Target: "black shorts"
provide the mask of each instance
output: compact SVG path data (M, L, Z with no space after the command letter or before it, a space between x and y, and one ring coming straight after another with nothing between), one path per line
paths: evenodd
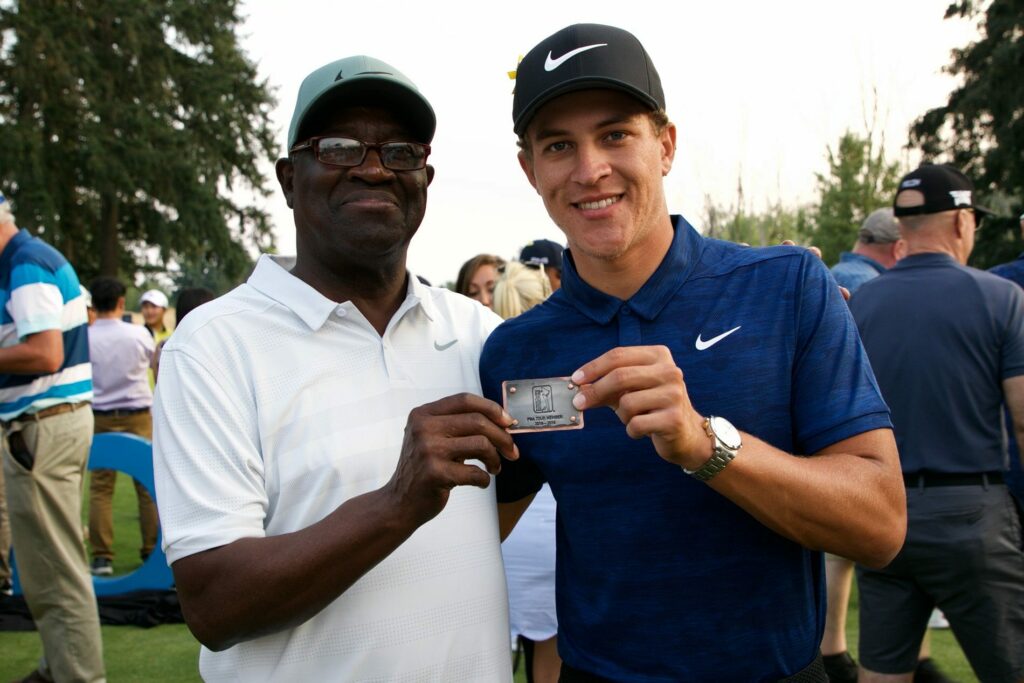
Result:
M881 571L856 567L860 597L860 664L877 673L896 674L913 672L931 611L936 605L942 610L975 673L983 681L1019 681L1024 675L1024 541L1019 510L1007 487L1001 484L962 486L907 487L908 531L905 545L893 562Z

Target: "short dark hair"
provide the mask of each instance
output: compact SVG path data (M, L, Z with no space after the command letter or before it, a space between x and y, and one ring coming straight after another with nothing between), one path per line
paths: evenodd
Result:
M92 281L89 288L92 298L92 304L97 313L105 313L114 311L117 307L118 301L121 297L125 296L126 288L124 284L116 278L104 276L100 276Z
M178 294L176 302L175 317L175 326L177 327L185 317L193 310L199 306L216 298L214 292L207 288L203 287L197 287L193 288L183 288Z

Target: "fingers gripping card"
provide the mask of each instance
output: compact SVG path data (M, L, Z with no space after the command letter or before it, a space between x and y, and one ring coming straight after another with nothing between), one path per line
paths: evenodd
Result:
M572 399L580 390L568 376L524 380L510 380L502 383L503 400L504 408L512 417L514 421L509 429L510 433L579 429L583 427L583 413L572 405Z

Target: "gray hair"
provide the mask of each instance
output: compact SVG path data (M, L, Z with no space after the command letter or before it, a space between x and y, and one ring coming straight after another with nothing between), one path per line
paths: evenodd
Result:
M899 226L892 208L886 207L873 211L864 221L859 230L859 242L866 244L890 244L900 239Z

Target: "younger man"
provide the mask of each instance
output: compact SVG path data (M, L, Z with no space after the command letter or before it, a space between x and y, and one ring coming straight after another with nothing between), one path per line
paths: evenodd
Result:
M675 156L676 128L668 119L659 77L641 43L620 28L576 24L540 42L519 64L513 108L514 131L520 136L520 165L568 240L561 288L546 303L500 326L488 340L480 364L485 396L500 401L502 380L568 376L581 388L574 405L586 411L584 429L525 434L516 438L523 458L503 464L498 490L503 530L507 530L546 480L558 501L557 598L563 681L711 681L824 679L818 651L824 616L823 549L881 567L899 550L905 529L904 497L890 422L845 303L822 263L806 250L788 247L754 249L702 238L682 217L668 214L663 183Z

